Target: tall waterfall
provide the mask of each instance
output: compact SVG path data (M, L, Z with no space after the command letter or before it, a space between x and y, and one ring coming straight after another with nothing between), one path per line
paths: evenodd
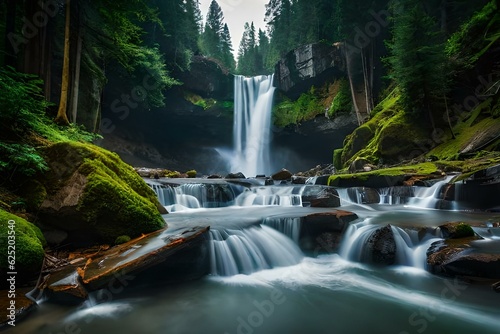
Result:
M249 78L241 76L235 76L234 87L235 95L233 137L234 136L233 142L234 151L231 160L231 170L235 172L241 171L247 176L254 176L258 174L265 174L267 175L271 173L270 149L271 133L270 135L271 115L274 91L273 82L274 75L260 76Z

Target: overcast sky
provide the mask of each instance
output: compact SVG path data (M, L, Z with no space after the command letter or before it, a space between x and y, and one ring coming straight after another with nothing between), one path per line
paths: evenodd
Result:
M257 33L259 28L266 32L266 28L264 20L265 12L265 6L270 0L216 0L223 12L224 16L224 21L228 26L230 31L235 57L237 52L244 29L245 22L252 22L253 20ZM200 8L204 19L204 21L207 15L209 6L212 0L200 0Z

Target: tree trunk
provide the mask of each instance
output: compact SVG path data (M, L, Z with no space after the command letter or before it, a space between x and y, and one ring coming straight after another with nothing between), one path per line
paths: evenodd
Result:
M452 139L454 139L456 138L454 134L453 129L451 122L448 106L447 101L447 99L445 95L443 96L444 98L446 111L448 124L449 126L452 137Z
M6 10L6 27L4 39L5 49L4 64L7 66L11 66L15 68L17 67L16 60L16 53L12 44L8 37L10 33L11 34L15 33L15 28L16 22L15 24L16 12L16 0L5 0Z
M359 126L363 124L363 118L360 113L360 111L358 107L356 96L355 89L353 82L352 74L350 69L352 60L350 55L347 49L346 43L344 43L344 45L346 64L347 73L349 84L350 84L353 107L357 117Z
M69 73L70 61L69 57L70 41L70 0L67 0L66 7L65 37L64 44L64 55L62 75L61 92L59 107L55 120L55 122L61 125L69 125L69 121L67 115L68 87L69 89Z
M71 108L72 122L75 123L77 122L78 107L79 89L80 73L81 65L81 61L82 41L83 43L82 37L79 30L77 40L76 51L75 68L71 100L72 102Z

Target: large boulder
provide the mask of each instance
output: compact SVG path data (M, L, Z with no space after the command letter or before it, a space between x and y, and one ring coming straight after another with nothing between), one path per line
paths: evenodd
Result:
M154 192L130 166L126 164L115 154L90 144L74 143L65 142L52 145L45 149L44 154L50 170L45 177L43 181L47 194L39 209L39 215L42 223L48 230L55 229L64 231L68 233L67 243L71 243L75 246L84 246L98 242L113 243L118 236L126 235L132 237L157 230L165 226L161 213L167 212L159 203Z
M323 186L306 186L303 191L302 196L302 202L305 204L309 203L309 206L314 207L332 208L341 206L340 202L340 198L337 191L333 187Z
M306 92L313 84L317 87L322 85L326 80L332 77L344 75L345 69L345 60L343 48L340 44L333 46L321 43L314 43L301 46L291 51L280 60L275 67L275 85L292 99L298 98L302 92Z

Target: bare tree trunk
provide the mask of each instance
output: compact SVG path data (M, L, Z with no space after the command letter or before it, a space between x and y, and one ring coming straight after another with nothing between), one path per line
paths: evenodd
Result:
M66 7L65 37L64 44L64 55L62 75L61 92L59 107L55 120L55 122L61 125L69 125L69 121L67 115L67 103L68 99L69 79L70 55L69 57L70 45L70 0L67 0Z
M450 118L448 106L447 101L447 99L445 95L443 95L443 99L444 97L446 111L448 123L450 130L450 131L452 135L452 139L454 139L456 138L454 134L453 129Z
M351 67L351 57L348 52L347 48L344 43L344 47L346 63L347 74L350 86L353 105L354 110L356 114L358 121L358 125L362 125L363 123L363 119L361 115L359 110L355 93L355 88L353 82L352 75L350 67Z
M74 76L71 101L72 101L71 111L72 117L72 122L76 123L77 121L78 108L79 90L80 71L81 67L81 56L82 44L83 40L79 32L77 42L77 47L75 63L75 72Z

